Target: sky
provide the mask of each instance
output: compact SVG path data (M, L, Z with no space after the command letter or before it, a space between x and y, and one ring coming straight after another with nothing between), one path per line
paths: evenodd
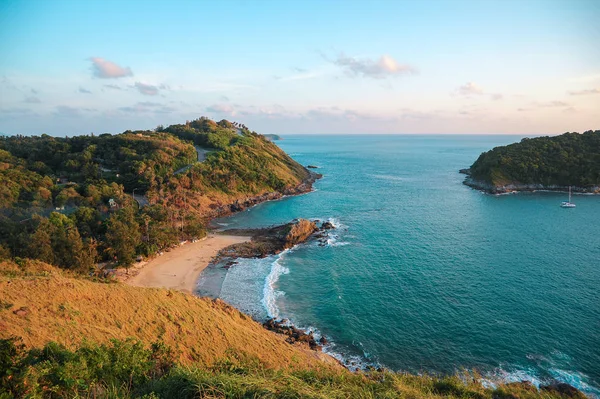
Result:
M418 1L396 0L209 1L23 0L0 0L0 134L48 134L57 136L148 129L192 120L202 116L241 122L259 133L290 134L410 133L549 134L600 129L600 0L428 0Z

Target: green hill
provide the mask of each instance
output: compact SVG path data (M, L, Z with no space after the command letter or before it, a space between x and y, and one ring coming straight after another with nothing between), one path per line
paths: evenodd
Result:
M0 257L17 257L38 259L59 266L88 271L96 261L114 261L128 266L137 255L151 255L182 240L203 237L207 219L240 210L240 203L249 204L310 190L313 175L263 136L225 120L218 123L204 117L184 124L158 128L154 131L128 131L116 135L106 134L69 137L33 136L0 137Z
M489 151L482 153L469 169L462 171L469 175L464 184L492 192L547 189L552 190L563 190L572 185L575 191L600 192L600 131L588 131L582 134L574 133L567 133L552 137L524 138L521 142L505 146L497 147Z

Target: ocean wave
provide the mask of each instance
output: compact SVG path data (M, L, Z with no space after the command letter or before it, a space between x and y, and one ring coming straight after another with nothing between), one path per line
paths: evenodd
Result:
M272 263L270 272L267 276L264 283L262 303L267 312L268 318L279 318L279 309L277 305L277 299L284 295L286 292L276 289L276 285L281 275L287 274L289 273L289 269L283 266L280 262L285 254L291 250L286 250L279 254Z
M353 342L356 351L362 352L359 354L351 354L349 350L338 345L335 341L333 337L323 335L320 330L312 326L304 326L296 324L291 319L285 319L287 325L292 326L308 334L312 333L318 343L323 336L328 340L326 344L322 345L322 352L334 358L351 371L366 370L370 368L378 368L382 366L379 362L373 359L370 353L365 350L361 342Z
M556 381L569 384L581 391L591 398L600 399L600 389L589 384L589 376L574 370L569 370L569 364L572 358L568 355L559 351L554 351L548 356L528 354L527 359L535 363L527 366L519 365L508 365L504 364L488 373L482 379L481 383L488 387L494 388L500 383L509 383L527 381L538 388L542 385L550 384Z

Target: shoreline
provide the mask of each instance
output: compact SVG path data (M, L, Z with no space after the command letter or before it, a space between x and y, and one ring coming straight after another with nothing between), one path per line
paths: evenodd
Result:
M128 277L124 276L123 282L128 285L144 287L152 287L173 289L192 294L202 271L206 268L219 251L231 245L244 243L250 241L250 236L219 235L210 233L207 237L199 241L183 245L172 250L147 262L143 262L131 268Z
M244 244L250 242L252 237L245 235L219 234L217 229L210 229L210 227L215 219L227 217L262 203L281 199L285 197L306 194L313 191L313 184L323 176L305 169L308 173L308 177L294 187L286 189L283 193L279 192L270 192L257 196L243 199L241 204L239 199L232 203L221 208L216 214L208 218L207 224L209 231L206 237L196 242L183 244L147 261L139 262L127 270L117 269L115 275L120 282L135 286L173 289L192 294L201 274L223 249L238 244Z
M509 184L501 186L495 186L489 183L473 179L465 170L460 170L460 173L467 175L463 182L463 184L469 187L483 192L487 194L497 195L502 194L507 194L523 192L544 192L569 193L569 186L534 184ZM571 186L572 195L600 195L600 186L587 187Z

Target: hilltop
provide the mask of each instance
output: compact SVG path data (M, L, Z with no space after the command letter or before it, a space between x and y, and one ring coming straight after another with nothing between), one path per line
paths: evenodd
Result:
M583 134L573 133L567 133L553 137L523 138L521 142L495 148L480 155L470 168L460 171L468 175L464 184L493 193L497 193L513 191L556 190L560 191L567 190L569 186L573 186L573 191L586 192L600 192L600 131L587 131Z

